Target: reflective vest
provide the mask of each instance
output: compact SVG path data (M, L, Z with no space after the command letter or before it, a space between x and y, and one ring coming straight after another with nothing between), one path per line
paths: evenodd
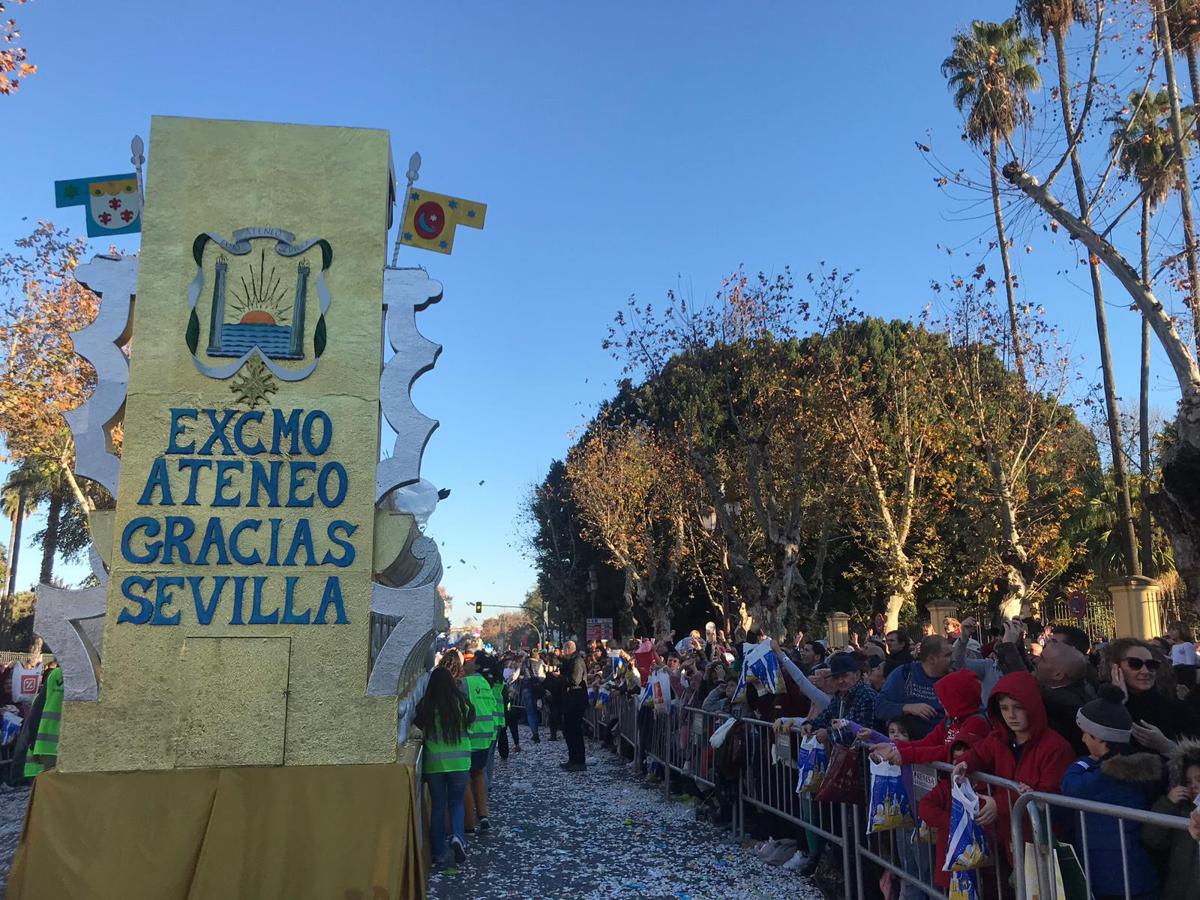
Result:
M430 774L468 771L470 767L470 759L472 747L469 734L465 726L458 740L453 742L440 739L440 721L435 721L434 733L425 735L424 741L423 764L424 772Z
M464 680L468 698L475 711L475 718L468 729L472 750L487 750L496 736L494 713L494 697L491 686L482 675L472 674Z
M506 722L506 714L507 710L504 695L504 685L502 682L492 685L495 716L495 730L497 733L505 729Z
M54 766L56 760L64 693L62 669L58 666L46 676L45 687L46 694L36 736L26 758L24 773L25 777L33 777L45 770Z

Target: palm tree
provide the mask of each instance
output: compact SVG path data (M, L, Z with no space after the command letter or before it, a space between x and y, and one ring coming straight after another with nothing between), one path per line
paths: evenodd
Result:
M1130 94L1126 109L1110 118L1115 126L1111 136L1111 147L1124 176L1138 183L1141 193L1141 278L1147 285L1151 284L1149 235L1152 211L1169 197L1171 191L1185 174L1181 159L1177 156L1174 140L1167 122L1172 112L1170 98L1165 91L1154 94ZM1141 331L1141 373L1139 403L1139 426L1140 496L1141 503L1139 528L1141 544L1140 559L1146 574L1153 574L1153 541L1150 506L1150 440L1149 409L1150 323L1142 316Z
M15 594L23 522L35 509L34 496L41 479L34 466L24 463L11 472L0 490L0 510L12 523L8 555L9 561L7 576L0 592L0 629L6 630L9 625L12 598Z
M1075 23L1087 23L1091 18L1091 8L1085 0L1019 0L1020 13L1029 25L1038 29L1044 43L1048 37L1052 39L1057 67L1059 98L1081 221L1090 227L1090 202L1079 156L1065 41L1066 34ZM1128 575L1138 575L1141 571L1120 431L1120 409L1117 397L1099 260L1094 254L1087 254L1093 295L1114 480L1117 491L1119 528Z
M1166 16L1172 48L1176 52L1183 52L1187 58L1192 94L1193 104L1200 103L1200 61L1197 54L1200 49L1200 0L1174 0L1173 4L1166 10ZM1200 140L1200 118L1194 122L1195 139Z
M1184 130L1182 108L1175 71L1173 36L1165 0L1152 0L1157 37L1162 46L1167 90L1170 106L1168 121L1175 151L1183 171L1183 177L1178 180L1177 188L1179 195L1184 236L1184 246L1189 278L1189 292L1188 303L1193 311L1193 340L1195 348L1200 349L1200 317L1194 314L1200 306L1200 259L1197 254L1196 234L1193 214L1190 181L1187 171L1186 155L1191 134Z
M1041 86L1041 79L1034 62L1041 47L1036 41L1022 33L1020 23L1014 18L1001 23L974 21L969 31L955 35L953 52L942 63L941 70L954 94L955 107L966 116L966 135L976 146L988 148L993 210L1006 292L1015 368L1024 385L1026 381L1023 347L1018 323L1014 283L1000 197L998 155L1000 140L1008 142L1017 126L1030 120L1031 108L1027 94Z

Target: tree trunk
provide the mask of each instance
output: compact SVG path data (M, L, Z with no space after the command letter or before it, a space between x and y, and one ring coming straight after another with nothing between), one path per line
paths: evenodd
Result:
M3 603L0 607L0 634L6 642L11 637L13 607L16 590L17 567L19 561L22 526L25 516L25 496L23 490L19 490L16 510L13 518L9 550L9 569L5 581Z
M1150 502L1150 443L1149 406L1150 366L1150 325L1146 318L1142 316L1139 400L1139 464L1141 472L1140 485L1140 518L1139 525L1143 574L1153 577L1154 571L1152 548L1152 528ZM1151 214L1151 198L1143 194L1141 214L1141 273L1143 282L1150 285L1150 242L1149 233Z
M58 536L63 500L62 490L56 484L49 494L45 536L42 546L42 557L39 582L43 584L52 584L54 563L58 545Z
M1200 64L1197 57L1197 47L1195 41L1189 41L1185 49L1188 63L1193 105L1200 104ZM1200 143L1200 116L1196 116L1194 121L1195 131L1195 139Z
M1164 452L1162 463L1162 491L1151 496L1152 511L1171 539L1177 569L1187 582L1194 600L1200 587L1200 371L1189 347L1176 329L1175 324L1153 292L1119 251L1090 227L1068 211L1034 178L1012 162L1003 171L1004 177L1027 195L1054 220L1059 222L1117 277L1154 331L1171 364L1181 392L1176 421L1178 440Z
M1196 347L1200 348L1200 315L1196 315L1200 307L1200 265L1198 261L1192 205L1189 168L1187 162L1186 136L1183 130L1178 84L1175 74L1174 53L1163 0L1154 0L1156 25L1162 47L1168 94L1171 110L1169 122L1176 159L1180 167L1181 175L1178 186L1189 280L1189 296L1186 302L1193 312L1193 340Z
M1114 480L1118 495L1118 532L1124 553L1125 575L1140 575L1140 566L1128 483L1120 433L1120 410L1116 392L1099 260L1090 252L1088 258L1101 360L1103 385L1106 407ZM1070 98L1070 82L1063 36L1059 28L1052 31L1057 61L1061 107L1067 141L1071 141L1075 131ZM1073 144L1070 149L1070 162L1080 210L1080 219L1086 225L1090 225L1089 201L1077 147Z
M1014 366L1023 388L1026 384L1025 365L1015 298L1015 286L1012 271L1000 197L999 178L999 171L997 163L998 143L996 133L991 133L990 138L990 150L989 163L994 217L1002 267L1009 317Z
M22 528L26 512L26 502L24 492L19 490L17 508L12 527L9 551L9 571L7 581L7 597L10 601L17 591L16 586L17 574L21 545Z
M1013 619L1019 617L1027 617L1030 613L1030 608L1028 600L1028 582L1021 570L1017 566L1009 565L1006 569L999 606L999 615L1005 619Z

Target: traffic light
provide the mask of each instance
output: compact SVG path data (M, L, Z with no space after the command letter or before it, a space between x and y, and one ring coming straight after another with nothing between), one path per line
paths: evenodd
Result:
M481 614L482 612L483 606L482 602L475 602L475 614Z

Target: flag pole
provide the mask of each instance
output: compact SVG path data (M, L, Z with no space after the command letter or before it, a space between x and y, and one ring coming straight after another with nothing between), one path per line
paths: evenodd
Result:
M134 134L130 144L131 152L131 162L135 167L137 182L140 196L144 207L145 198L143 169L143 165L145 160L143 139L138 135Z
M391 261L391 266L396 268L404 226L404 211L406 210L410 192L415 182L419 177L419 172L422 160L419 152L414 152L410 158L406 175L407 183L404 195L404 200L401 206L401 217L394 243Z

